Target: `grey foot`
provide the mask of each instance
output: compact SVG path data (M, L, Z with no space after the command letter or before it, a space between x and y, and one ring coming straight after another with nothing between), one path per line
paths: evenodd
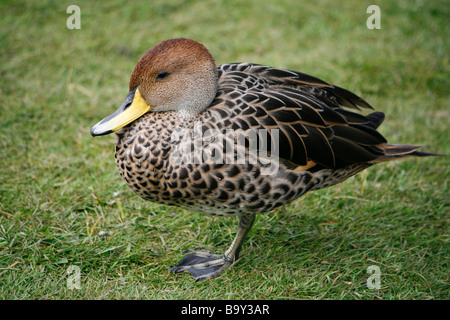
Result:
M193 252L187 255L178 263L171 268L168 272L181 272L186 271L190 273L194 278L197 281L216 277L223 273L225 269L231 265L233 261L232 261L224 255L217 255L204 252L198 252L186 251L189 252Z

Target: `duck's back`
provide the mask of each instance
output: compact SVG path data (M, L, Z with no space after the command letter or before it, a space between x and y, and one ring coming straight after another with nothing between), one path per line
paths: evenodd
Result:
M210 109L219 114L223 119L217 118L219 127L248 130L265 129L269 131L275 129L279 130L279 157L301 166L316 164L326 168L337 169L353 164L371 162L384 155L383 147L387 140L376 129L385 117L382 112L376 112L366 116L356 112L362 108L372 108L369 104L351 92L308 75L297 72L272 68L253 64L245 63L241 64L230 64L219 66L219 92Z

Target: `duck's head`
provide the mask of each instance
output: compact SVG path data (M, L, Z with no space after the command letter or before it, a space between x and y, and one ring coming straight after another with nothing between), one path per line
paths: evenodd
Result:
M140 58L131 75L129 86L129 92L123 103L115 112L92 127L91 132L93 136L109 134L122 128L134 121L148 112L154 112L177 111L181 117L192 117L206 109L211 103L217 93L217 69L213 57L202 44L190 39L179 38L164 41L150 49Z

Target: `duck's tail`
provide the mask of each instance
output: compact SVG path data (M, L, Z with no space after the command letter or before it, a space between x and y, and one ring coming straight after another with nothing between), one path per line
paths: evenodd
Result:
M384 151L384 155L374 160L375 163L400 159L408 157L417 157L438 156L444 156L441 154L436 154L417 151L421 146L410 145L404 144L397 144L393 145L389 144L385 144L377 146Z
M374 163L388 161L410 157L416 157L439 156L444 156L441 154L436 154L417 151L421 146L402 144L390 144L385 143L376 146L383 151L384 155L381 156L373 161ZM384 120L384 113L380 112L374 112L366 116L369 120L368 125L374 129L377 129Z

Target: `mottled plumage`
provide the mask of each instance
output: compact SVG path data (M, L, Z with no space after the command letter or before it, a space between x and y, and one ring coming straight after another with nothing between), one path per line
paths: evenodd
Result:
M384 113L375 112L365 116L357 111L372 108L369 104L351 92L302 73L247 63L224 64L215 68L213 59L201 44L188 39L173 39L164 42L149 50L137 64L130 81L130 93L126 101L118 111L124 112L130 106L140 103L151 109L121 127L108 126L109 117L91 129L94 136L116 131L118 138L115 150L116 164L121 175L132 190L144 199L215 215L237 215L241 218L239 231L230 249L223 255L213 255L206 253L191 253L170 270L175 272L188 270L197 280L217 276L237 258L244 239L253 222L255 213L269 212L275 208L294 200L308 191L324 188L340 182L376 163L411 156L423 156L430 155L415 151L419 147L408 145L390 145L377 129L384 119ZM201 84L195 85L195 79L207 79Z

